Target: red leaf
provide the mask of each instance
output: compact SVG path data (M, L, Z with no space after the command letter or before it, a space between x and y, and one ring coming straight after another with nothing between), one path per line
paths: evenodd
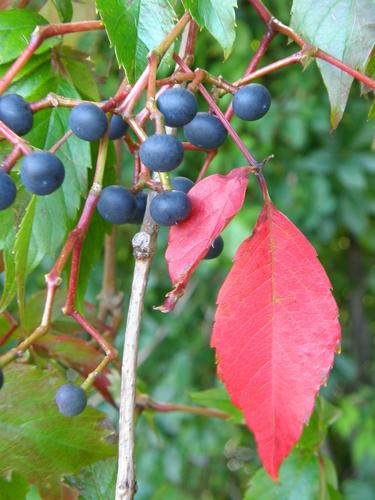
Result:
M170 276L174 289L167 294L167 298L162 306L156 308L164 312L168 312L172 310L179 297L183 295L190 276L205 255L215 239L242 207L245 195L249 171L249 167L241 167L233 170L226 176L216 174L206 177L194 186L188 193L192 203L192 212L190 217L185 221L174 226L170 229L168 247L166 253L166 259Z
M235 257L233 266L220 291L211 342L216 349L219 374L226 386L233 402L243 410L247 424L254 433L262 463L272 478L276 478L280 464L300 437L303 427L312 413L315 397L321 385L325 380L333 363L335 350L340 339L340 329L337 306L331 293L331 285L313 247L287 217L280 212L269 202L263 208L252 235L241 244Z

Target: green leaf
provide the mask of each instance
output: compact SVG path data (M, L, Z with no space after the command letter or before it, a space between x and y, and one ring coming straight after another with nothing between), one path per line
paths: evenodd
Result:
M183 0L184 7L189 11L201 28L206 28L210 32L223 48L225 58L228 58L232 50L236 34L235 29L236 25L235 10L237 7L237 0L229 0L225 1L219 0Z
M24 335L28 336L35 330L40 323L43 314L46 298L46 290L40 290L32 295L27 301L22 329L19 327L13 332L12 338L18 338ZM66 300L66 290L59 288L56 293L52 309L51 324L50 333L60 334L64 334L68 333L73 335L82 332L82 328L72 319L63 314L62 309ZM37 342L44 345L44 340L49 338L49 334L45 336ZM48 344L48 340L46 340L47 346Z
M319 449L319 448L325 440L328 428L341 414L340 410L324 399L321 396L317 398L314 411L309 422L304 429L301 437L297 445L298 447L312 451Z
M273 482L264 469L259 469L251 480L247 491L243 500L301 500L317 500L320 486L320 474L318 457L314 455L301 453L295 449L288 458L283 463L280 469L280 482Z
M60 19L63 22L70 22L71 20L73 15L73 11L72 0L53 0L53 3L56 9Z
M62 46L59 52L59 56L65 67L69 73L73 84L76 89L84 99L95 101L99 101L100 97L96 81L95 80L93 72L93 64L88 59L86 54L73 49L67 46Z
M203 391L192 393L190 394L190 398L195 402L199 404L207 407L214 408L227 413L230 415L230 420L235 423L242 424L244 423L243 415L241 411L230 402L229 396L227 392L222 386L218 388L214 388Z
M39 55L34 55L21 69L14 77L12 80L13 84L22 78L28 75L34 71L45 62L50 60L51 56L50 52L45 52ZM0 78L3 76L12 64L13 63L7 63L0 66Z
M130 1L124 0L96 0L96 5L107 31L109 39L115 50L118 63L125 68L128 79L132 82L137 78L144 69L147 62L147 56L150 51L157 47L174 26L175 14L173 9L168 0L134 0Z
M33 219L29 218L28 225L32 225L32 230L28 252L27 266L23 269L25 273L24 278L38 265L45 256L56 256L67 233L74 226L81 204L81 199L87 194L87 172L91 165L90 144L72 135L61 147L56 154L63 162L65 169L65 179L62 187L55 192L47 196L37 197L35 204L35 211ZM54 73L49 62L36 66L36 69L10 87L11 91L16 92L30 99L36 99L52 91L68 97L81 98L69 80L69 74L60 75ZM39 112L36 116L34 127L27 137L31 144L35 147L48 150L57 140L63 136L68 128L68 121L69 109L59 107ZM7 307L13 298L15 291L15 274L13 248L15 240L10 238L12 231L4 240L2 234L3 226L4 232L15 225L11 215L15 210L18 216L23 214L24 206L20 200L20 193L18 193L15 206L2 213L2 221L0 232L0 248L4 248L4 252L6 268L6 279L2 299L0 303L0 311ZM3 218L7 214L4 225Z
M309 42L339 59L353 68L364 71L369 56L374 45L375 33L375 12L373 0L340 0L333 2L329 0L322 0L318 3L313 0L294 0L292 8L292 27ZM331 127L336 128L340 121L344 112L353 78L346 73L324 61L316 60L328 91L331 107Z
M50 195L42 197L38 197L36 207L29 255L28 270L30 271L36 267L45 255L55 256L63 241L68 231L74 225L81 202L81 197L86 196L87 186L87 170L91 167L90 144L72 135L56 153L63 163L65 168L65 178L62 187ZM47 133L43 141L43 149L48 149L68 130L68 121L69 109L59 107L52 110L49 118ZM78 98L80 97L70 82L57 76L56 93L69 97ZM40 147L39 141L34 141L30 138L33 143Z
M14 255L12 254L12 250L7 249L3 252L3 256L5 272L5 281L0 302L0 313L6 309L13 299L16 293L15 272L15 268Z
M28 44L31 34L38 25L44 25L49 23L43 17L36 13L25 9L17 9L6 11L0 11L0 44L1 48L0 57L0 64L8 62L16 58ZM41 53L61 42L57 37L46 39L35 53Z
M115 498L116 481L117 471L117 459L106 459L108 460L98 462L82 469L78 475L74 476L70 476L66 479L69 485L77 489L80 494L80 498L87 500L107 500L111 498Z
M65 381L55 369L42 370L36 367L18 364L13 364L4 370L5 383L1 393L0 404L0 432L3 450L12 450L12 453L2 453L0 457L0 474L4 475L12 471L20 472L29 481L37 485L45 494L44 498L53 498L51 493L59 487L60 478L64 474L76 474L82 467L116 455L116 447L108 442L109 431L102 425L105 415L90 407L80 415L73 418L63 416L58 411L54 402L55 390Z
M17 293L17 300L21 325L23 324L24 314L25 285L27 276L27 270L28 254L31 236L37 197L33 196L28 206L16 236L14 248L15 270L15 278Z
M10 480L5 480L0 477L0 499L5 500L24 499L28 493L29 487L28 483L25 478L18 474L13 472L11 476Z
M14 246L17 232L18 232L25 210L30 198L25 189L21 188L18 191L15 203L1 214L0 235L0 247L3 251L3 255L5 267L5 281L0 302L0 312L4 311L14 298L16 291L16 267L14 251Z

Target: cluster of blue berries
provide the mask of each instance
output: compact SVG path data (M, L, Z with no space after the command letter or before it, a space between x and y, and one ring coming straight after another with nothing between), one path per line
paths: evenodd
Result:
M157 100L157 105L164 118L165 124L170 127L182 127L185 138L193 145L206 150L216 149L223 144L227 136L227 130L216 116L208 112L198 112L198 106L195 94L182 87L175 87L164 91ZM34 151L24 156L20 165L20 177L25 188L33 194L44 196L54 192L62 185L65 175L64 167L58 156L46 151ZM128 125L119 115L113 115L108 123L105 112L93 103L81 103L72 109L69 116L69 126L74 134L82 140L94 141L103 137L107 131L110 140L120 139L128 130ZM143 192L135 193L119 185L109 185L102 190L97 206L98 213L107 221L113 224L122 224L126 223L141 224L144 216L147 202L147 195ZM188 193L195 183L186 177L173 177L171 181L172 191L159 191L150 203L150 214L156 223L163 226L171 226L188 218L193 208ZM170 172L180 165L184 156L184 148L177 136L164 134L155 134L148 137L138 149L141 162L153 172ZM264 116L270 108L271 96L267 88L259 84L251 84L241 88L235 93L232 103L234 113L243 120L256 120ZM33 115L30 105L18 94L8 94L0 97L0 118L12 131L21 136L29 132L33 125ZM72 384L63 384L56 392L55 400L60 413L67 416L77 415L85 409L87 402L85 391L79 386ZM13 180L5 171L0 169L0 211L8 208L13 202L16 196L16 186ZM222 253L224 244L222 237L218 235L204 259L214 259ZM3 373L0 368L0 389L4 382Z

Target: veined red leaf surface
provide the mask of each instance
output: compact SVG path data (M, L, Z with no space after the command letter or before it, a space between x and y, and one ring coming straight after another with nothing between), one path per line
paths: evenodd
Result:
M183 295L189 278L216 238L241 208L243 203L250 169L246 167L240 167L232 170L228 175L215 174L205 178L196 184L189 192L189 197L192 203L192 213L187 220L170 228L166 258L169 273L174 289L169 292L163 305L157 308L163 312L171 311L179 297Z
M211 341L211 345L216 348L219 375L225 384L233 402L243 410L246 422L255 435L259 454L265 468L273 479L277 477L279 466L299 438L313 410L316 394L328 375L340 337L337 306L331 292L331 284L312 246L290 220L273 206L271 202L266 202L251 236L242 243L235 256L233 266L220 290Z

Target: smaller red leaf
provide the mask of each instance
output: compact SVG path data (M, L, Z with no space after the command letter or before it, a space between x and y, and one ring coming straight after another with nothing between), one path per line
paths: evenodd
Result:
M192 213L187 220L174 226L170 230L166 259L171 280L174 287L172 291L167 294L164 304L156 309L166 313L172 310L179 297L183 295L189 279L191 275L212 244L215 239L222 231L241 208L244 200L250 167L240 167L233 170L227 175L214 174L205 178L195 185L188 193L192 203Z

